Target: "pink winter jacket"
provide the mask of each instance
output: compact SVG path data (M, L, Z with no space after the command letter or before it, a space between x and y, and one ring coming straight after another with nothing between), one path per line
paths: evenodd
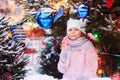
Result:
M70 80L84 80L82 79L80 78L84 77L85 79L85 80L89 80L89 79L97 77L96 73L98 66L97 58L97 54L95 49L91 42L87 39L84 37L82 37L74 41L70 41L67 37L65 37L62 42L62 52L61 50L60 58L58 64L58 68L59 72L63 73L63 78Z

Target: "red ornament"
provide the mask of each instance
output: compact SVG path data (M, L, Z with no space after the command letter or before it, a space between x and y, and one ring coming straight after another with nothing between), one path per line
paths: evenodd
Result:
M110 8L111 8L112 4L113 6L114 0L106 0L107 7Z
M17 61L19 57L17 54L16 57Z
M45 46L46 44L46 42L44 41L42 41L42 45Z
M8 72L7 74L6 72L7 77L10 78L12 77L12 74Z
M112 79L115 80L120 80L120 73L118 72L117 72L113 74Z

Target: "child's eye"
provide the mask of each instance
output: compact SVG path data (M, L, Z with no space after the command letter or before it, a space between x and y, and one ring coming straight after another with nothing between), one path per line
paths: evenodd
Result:
M75 28L74 29L72 28L67 31L79 31L79 29Z
M72 31L72 29L67 30L70 31Z
M76 28L75 31L76 31L80 30Z

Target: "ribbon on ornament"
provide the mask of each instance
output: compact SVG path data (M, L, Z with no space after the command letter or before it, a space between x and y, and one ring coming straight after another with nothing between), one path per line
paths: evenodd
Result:
M58 12L57 10L56 16L55 14L54 21L53 21L55 24L56 20L58 20L64 13L64 8L61 8Z

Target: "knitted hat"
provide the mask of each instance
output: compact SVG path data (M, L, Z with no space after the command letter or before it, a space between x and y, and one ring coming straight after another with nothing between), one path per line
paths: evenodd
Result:
M80 19L80 20L70 18L67 22L67 33L69 29L73 27L74 27L80 30L84 33L86 34L84 26L86 26L86 20L87 22L86 18L85 20Z

